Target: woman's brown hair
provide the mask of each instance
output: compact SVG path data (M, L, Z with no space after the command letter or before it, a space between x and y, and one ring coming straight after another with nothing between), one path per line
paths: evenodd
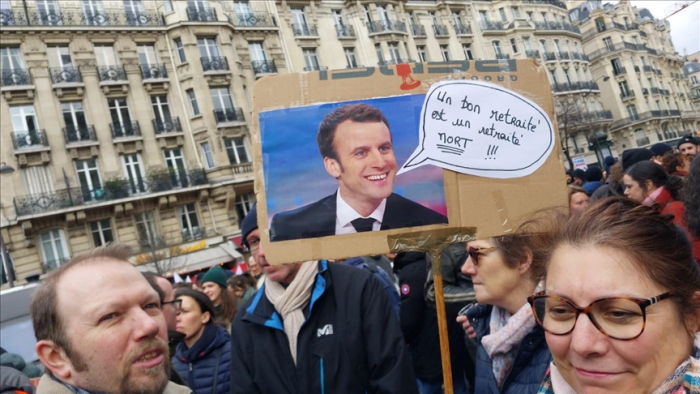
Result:
M219 285L221 289L221 295L220 295L222 302L221 301L219 312L215 318L215 323L228 328L231 324L237 312L236 301L235 297L226 287L222 287Z
M607 247L624 253L639 271L649 279L663 289L674 293L672 299L681 317L690 318L697 317L700 306L696 292L700 291L700 271L692 255L691 244L683 229L673 224L671 215L661 215L655 207L644 206L623 197L612 197L595 202L581 213L572 216L569 220L557 220L550 230L554 237L552 251L563 244L579 248L594 246Z

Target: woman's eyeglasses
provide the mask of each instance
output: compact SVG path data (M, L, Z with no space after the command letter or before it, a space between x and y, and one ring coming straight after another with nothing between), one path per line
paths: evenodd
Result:
M483 252L489 251L495 249L495 247L484 247L480 248L468 247L466 250L468 254L471 258L474 265L478 267L478 259L480 255L483 255Z
M547 332L554 335L567 335L573 331L579 315L582 313L586 314L595 327L605 335L611 338L621 340L631 340L640 336L644 330L646 321L646 308L672 296L671 291L648 299L625 297L615 297L598 299L583 309L567 299L559 296L541 294L528 297L528 301L531 305L537 323Z

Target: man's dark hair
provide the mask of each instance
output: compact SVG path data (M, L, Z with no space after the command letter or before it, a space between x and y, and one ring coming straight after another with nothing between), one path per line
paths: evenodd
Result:
M157 278L165 278L160 275L156 273L150 272L142 272L142 274L151 286L158 294L160 301L161 305L162 305L165 299L165 294L162 289L161 289L157 283Z
M317 141L320 152L323 158L327 157L332 159L339 160L336 153L333 144L334 136L338 125L347 120L363 123L374 122L383 122L390 129L388 121L379 109L363 103L351 104L340 107L336 109L327 115L320 124L317 136Z

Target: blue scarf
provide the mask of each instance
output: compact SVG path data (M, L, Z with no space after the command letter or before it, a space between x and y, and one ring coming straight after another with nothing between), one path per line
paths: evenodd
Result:
M179 355L178 353L178 357L182 362L191 363L206 355L206 351L216 339L218 334L218 330L216 324L210 323L205 326L201 336L191 348L187 348L185 341L181 342L178 346L183 348Z

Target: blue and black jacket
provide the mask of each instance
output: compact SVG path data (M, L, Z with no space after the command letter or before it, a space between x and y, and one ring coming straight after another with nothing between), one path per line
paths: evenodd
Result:
M232 328L232 361L231 394L316 394L337 393L354 394L375 393L418 394L416 382L399 323L382 285L367 271L319 260L319 272L316 277L310 301L304 312L306 319L297 337L297 365L293 361L281 317L265 295L264 286L250 299L234 320Z

